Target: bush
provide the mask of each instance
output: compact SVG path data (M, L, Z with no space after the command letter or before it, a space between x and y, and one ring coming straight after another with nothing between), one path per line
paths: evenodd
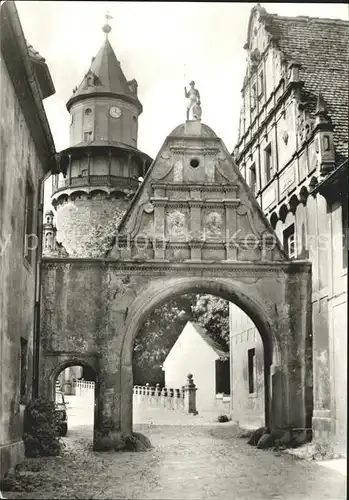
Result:
M27 457L50 456L58 456L62 448L62 444L58 435L57 428L54 402L44 398L36 398L28 403L25 409L24 416L24 432L23 439L25 447L25 454Z
M220 414L222 415L219 415L217 420L218 420L219 423L224 423L229 421L230 420L228 416L224 414Z
M316 441L315 444L315 448L313 456L314 461L315 460L326 460L333 459L335 455L332 444L326 441Z

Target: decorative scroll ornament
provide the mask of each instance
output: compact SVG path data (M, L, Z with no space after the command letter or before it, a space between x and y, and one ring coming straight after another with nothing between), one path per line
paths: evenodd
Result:
M144 205L143 206L143 210L148 214L152 213L154 210L154 206L153 204L149 202Z

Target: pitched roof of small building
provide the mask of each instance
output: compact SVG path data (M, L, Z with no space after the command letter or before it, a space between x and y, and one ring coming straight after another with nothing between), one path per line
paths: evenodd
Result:
M300 64L300 79L304 82L303 93L309 102L311 111L315 111L317 97L322 94L334 126L334 141L337 153L343 156L343 161L348 155L348 97L349 45L349 22L344 20L315 18L302 16L294 17L286 17L270 14L267 18L267 28L288 62L292 61Z
M228 351L224 349L222 345L221 345L210 337L207 330L198 323L193 321L189 321L187 324L189 323L194 327L197 332L202 338L215 352L220 358L226 358L228 355Z

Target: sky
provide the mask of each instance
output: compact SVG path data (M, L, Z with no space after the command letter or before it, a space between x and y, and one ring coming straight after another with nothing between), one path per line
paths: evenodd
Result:
M56 90L56 94L44 100L44 106L47 114L57 151L67 148L69 144L69 114L65 107L74 87L79 85L105 38L102 28L107 10L113 18L109 21L112 28L109 39L128 81L134 78L138 81L138 96L143 105L143 111L139 119L138 148L154 158L161 147L166 137L176 126L185 121L186 103L184 96L184 85L194 80L201 95L202 121L211 127L232 152L238 136L238 123L241 104L241 89L246 67L246 52L243 48L246 41L249 16L254 3L182 2L30 1L19 0L15 1L26 40L46 59ZM286 16L306 16L348 19L348 6L344 3L260 3L268 12ZM47 188L45 194L45 206L49 195Z

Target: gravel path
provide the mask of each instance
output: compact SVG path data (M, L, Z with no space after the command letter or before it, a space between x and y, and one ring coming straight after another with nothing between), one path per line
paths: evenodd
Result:
M342 500L346 498L346 478L337 472L321 468L318 464L299 460L291 456L270 451L262 451L248 445L246 439L239 437L240 431L230 423L213 425L135 425L135 429L149 437L154 447L151 451L140 453L125 452L117 453L96 453L91 450L92 429L91 425L71 426L68 435L65 439L66 447L62 457L27 459L20 468L35 490L26 492L6 492L6 497L16 499L140 499L176 499L263 500L279 499L286 500Z

